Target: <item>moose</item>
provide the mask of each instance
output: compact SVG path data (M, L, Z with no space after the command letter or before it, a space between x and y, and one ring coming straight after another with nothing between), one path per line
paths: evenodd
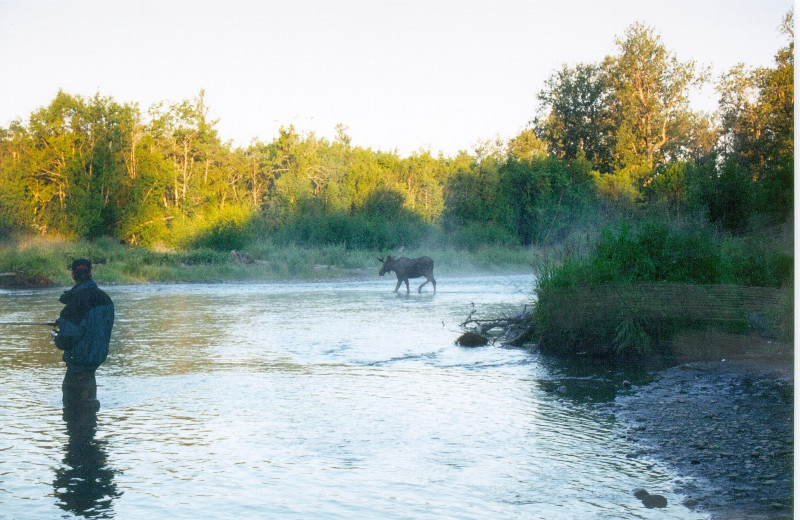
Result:
M425 277L426 281L419 286L418 290L421 294L422 287L430 281L436 293L436 281L433 275L434 262L432 258L425 256L411 259L406 257L393 258L392 256L388 256L384 259L378 258L382 265L378 276L382 276L388 272L395 272L398 280L394 292L396 292L404 281L409 294L409 278Z

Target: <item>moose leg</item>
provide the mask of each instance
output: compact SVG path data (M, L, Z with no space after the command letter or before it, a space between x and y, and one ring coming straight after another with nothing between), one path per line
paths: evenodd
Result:
M420 293L423 286L430 282L433 285L434 293L436 292L436 282L432 275L431 277L426 276L426 281L421 284L418 289Z
M405 279L404 281L406 286L407 292L408 295L410 291L409 287L409 283L408 279Z
M403 281L404 280L398 279L396 287L394 291L394 292L398 292L399 288L401 285Z
M427 284L430 280L429 279L425 279L427 280L421 284L418 289L418 292L421 293L422 287Z

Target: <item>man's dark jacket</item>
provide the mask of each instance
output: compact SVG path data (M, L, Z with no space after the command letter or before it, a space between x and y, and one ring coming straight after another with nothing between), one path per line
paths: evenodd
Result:
M59 331L55 338L55 344L59 349L64 350L63 359L69 369L81 371L94 371L106 359L114 320L114 304L106 293L99 289L94 281L90 279L78 284L61 296L58 301L65 304L56 322L59 326Z

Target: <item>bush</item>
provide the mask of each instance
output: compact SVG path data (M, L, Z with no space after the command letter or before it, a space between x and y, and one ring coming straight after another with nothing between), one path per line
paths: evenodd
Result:
M767 287L780 287L791 279L794 267L793 256L770 246L762 240L751 237L733 237L725 240L720 248L721 264L720 283L728 283L748 286Z
M228 251L242 249L254 240L256 233L251 213L248 209L232 206L208 217L205 225L202 221L192 224L199 227L200 231L192 235L187 244L189 248L204 248L219 251Z
M712 283L716 280L719 270L719 260L714 247L714 238L708 229L691 225L674 228L660 220L648 220L633 228L624 222L616 232L611 230L603 231L593 253L589 272L594 283L610 283L622 281Z
M25 286L44 286L51 285L56 281L68 280L68 260L62 252L55 248L37 243L29 246L16 244L3 246L0 250L0 272L16 272L20 275L13 281L12 285Z
M507 246L516 245L516 239L504 228L494 223L490 222L479 223L477 222L471 222L461 226L457 226L446 238L450 245L459 248L466 249L473 252L483 247L490 246Z
M740 333L747 329L746 301L751 293L760 301L763 290L740 291L736 287L778 287L791 284L792 256L769 247L755 238L721 238L709 227L694 221L671 224L666 220L651 220L633 224L624 222L613 229L604 229L587 254L570 254L557 263L539 259L539 278L536 289L537 301L533 317L542 348L565 354L581 351L603 356L634 357L653 352L678 330L685 328L703 328L714 312L724 312L726 317L717 319L726 332ZM720 290L701 289L713 285Z
M181 262L187 265L222 265L230 261L231 255L226 252L208 248L204 248L202 249L194 249L181 254L177 256Z
M401 246L412 247L419 245L430 232L429 226L419 220L401 216L394 219L389 219L378 214L370 215L359 213L352 215L341 213L312 212L294 215L287 222L275 235L275 239L278 243L311 246L343 245L348 249L364 249L379 250L394 249Z

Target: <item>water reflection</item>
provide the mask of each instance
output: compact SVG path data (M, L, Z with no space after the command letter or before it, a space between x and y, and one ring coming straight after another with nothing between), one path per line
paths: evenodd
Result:
M0 403L0 518L72 519L119 518L226 519L230 518L333 519L357 518L562 519L691 519L672 490L675 476L650 460L625 456L634 449L605 404L641 379L622 367L601 367L588 361L569 364L521 349L456 347L453 343L473 301L487 315L498 315L523 307L529 297L516 289L532 279L497 277L446 279L437 292L396 296L383 280L374 282L297 284L163 285L112 288L120 313L108 361L103 365L100 392L104 411L58 415L63 364L48 339L14 329L0 335L0 363L7 398ZM33 321L55 309L53 292L31 292L0 300L0 315L13 312L19 321ZM668 510L646 510L631 492L639 486L668 497ZM64 424L69 438L55 434Z
M645 385L652 381L654 369L670 366L672 360L664 359L657 359L645 365L611 361L605 361L580 356L570 359L562 359L540 354L538 361L546 370L547 377L537 382L539 388L548 393L553 393L576 404L599 403L612 403L620 393L629 393L631 387Z
M53 483L55 495L58 499L57 505L63 510L85 518L113 518L112 502L121 495L114 481L114 470L107 465L106 440L96 439L97 427L97 410L93 407L67 407L63 410L63 419L66 424L68 440L64 447L63 465L57 469Z

